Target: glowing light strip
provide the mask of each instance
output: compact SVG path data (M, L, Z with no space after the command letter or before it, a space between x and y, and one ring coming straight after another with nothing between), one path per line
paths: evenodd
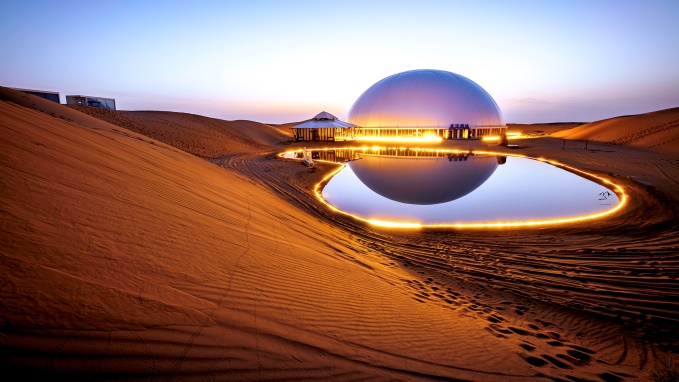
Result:
M321 187L347 165L330 161L318 160L320 162L339 164L339 168L330 173L314 186L314 194L318 200L332 210L374 226L383 227L405 229L430 228L456 228L460 229L473 228L516 228L565 224L601 218L612 214L622 209L628 203L628 197L623 188L608 179L562 163L544 158L537 158L524 155L479 151L473 151L474 154L498 156L509 156L536 160L596 179L612 187L614 192L619 195L619 202L617 206L609 210L595 214L545 220L519 221L480 222L470 223L454 223L424 224L417 222L389 221L368 219L343 211L326 201L322 196ZM422 149L416 148L411 150L464 153L470 151L437 149ZM349 147L340 149L349 150L368 150L367 146L359 148ZM319 151L335 150L338 148L324 148L322 149L312 149ZM301 150L293 150L279 154L281 157L286 154L296 152ZM385 147L381 148L374 147L371 149L386 149Z
M397 147L378 146L376 145L370 146L362 145L364 146L334 147L307 148L307 151L323 151L344 150L365 151L396 150L402 151L409 150L415 152L430 152L445 153L466 154L471 152L475 154L490 155L497 155L506 156L509 154L503 153L491 153L482 151L474 150L443 149L439 148L409 148L401 146ZM304 151L301 149L295 149L280 153L276 156L283 157L286 155ZM338 163L330 161L318 160L319 161L329 163ZM302 158L287 158L285 159L302 160ZM511 156L517 156L519 155L513 154Z
M618 205L611 209L606 211L594 214L563 218L542 220L522 221L479 222L473 223L453 223L431 224L423 224L422 227L447 228L496 228L527 227L564 224L578 222L595 219L610 215L622 209L628 203L628 198L623 188L608 179L562 163L544 158L536 158L523 155L475 151L474 152L480 154L510 156L536 160L547 163L560 168L584 175L587 177L595 179L612 187L614 192L620 196Z
M341 210L328 202L322 197L321 186L325 184L334 176L347 166L344 164L340 164L340 167L327 175L319 182L314 187L314 194L318 200L329 208L334 211L351 217L357 220L365 222L375 226L397 228L419 228L423 225L419 223L413 222L407 222L385 221L373 219L367 219Z
M523 137L520 132L514 132L510 133L506 133L507 140L508 139L510 139L523 138ZM500 140L501 136L485 136L481 138L484 141L495 141Z
M401 222L386 221L374 219L370 219L365 221L375 226L395 228L420 228L423 226L419 223Z
M356 137L355 140L358 141L368 141L391 142L440 142L443 138L435 136L426 136L421 137L392 137L370 136Z

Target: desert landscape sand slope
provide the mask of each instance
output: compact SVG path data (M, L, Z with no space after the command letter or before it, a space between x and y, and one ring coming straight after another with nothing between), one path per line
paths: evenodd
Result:
M226 151L231 152L247 151L252 147L266 148L288 140L290 136L279 129L258 122L248 121L227 121L185 113L150 111L114 111L103 109L80 106L71 106L72 108L136 132L170 144L186 152L203 157L212 157L222 154Z
M508 133L520 133L529 136L543 136L552 134L561 131L574 128L584 124L579 122L563 122L559 123L545 123L525 124L507 123L507 129Z
M650 148L670 154L679 155L679 108L672 108L643 114L619 117L588 123L571 129L555 132L552 136L559 138L600 141L621 145L630 145L645 148Z
M245 178L156 141L98 120L87 127L4 101L0 105L1 125L2 233L1 342L4 366L27 373L42 372L53 378L156 378L202 379L214 374L223 379L332 379L397 378L455 375L466 379L519 380L536 374L509 345L482 329L486 322L435 306L422 306L399 286L409 274L351 240L330 224L316 221Z
M514 342L518 349L536 346L541 338L551 344L534 351L552 367L549 375L555 377L559 375L553 368L566 368L565 375L574 376L578 372L568 369L573 363L550 363L564 359L563 340L567 339L597 350L595 363L633 365L637 376L622 379L646 380L644 371L667 359L667 351L677 352L679 309L674 297L679 293L679 218L678 189L679 161L644 149L595 143L586 150L579 144L564 148L560 139L542 138L522 141L518 152L535 157L549 157L611 179L623 186L631 199L624 210L610 218L563 226L501 230L440 230L392 231L360 224L317 207L308 191L319 178L312 181L297 174L286 174L279 162L251 156L233 157L218 162L266 185L295 204L343 227L354 237L407 268L414 270L436 287L411 285L412 296L426 303L440 303L437 282L462 293L457 301L465 309L496 312L489 319L489 330ZM458 149L478 149L474 142L446 142L445 146ZM518 151L496 146L492 149L512 154ZM617 380L605 372L602 380Z
M303 120L305 121L292 122L280 124L268 124L268 125L277 129L283 133L287 136L291 136L291 132L290 128L307 121L310 121L308 120Z
M189 153L203 157L214 157L229 152L237 152L248 151L253 148L268 149L273 145L289 140L291 134L285 134L283 130L259 122L247 121L226 121L192 114L184 113L153 111L114 111L105 109L82 106L70 106L71 108L133 131L169 144Z
M320 163L314 173L296 161L275 159L276 149L253 137L226 139L221 148L202 141L211 137L190 129L190 118L180 113L113 112L101 120L62 105L0 88L0 225L1 253L0 359L4 370L58 380L319 380L462 380L485 381L562 380L644 380L676 344L678 255L676 181L679 171L677 160L632 147L595 144L588 150L562 150L560 139L534 139L522 144L523 153L534 156L549 155L570 164L614 177L626 187L633 199L629 206L611 219L586 224L526 230L488 231L394 231L375 228L332 213L315 199L309 190L336 166ZM174 146L121 127L128 122L144 128L146 119L165 118L165 122L148 122ZM184 144L210 158L213 164L176 148ZM124 113L128 121L113 118Z

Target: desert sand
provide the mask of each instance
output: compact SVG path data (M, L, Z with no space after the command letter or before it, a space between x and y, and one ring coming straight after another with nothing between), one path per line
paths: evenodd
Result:
M586 124L551 134L555 137L571 139L581 139L608 142L620 145L627 145L645 148L651 148L657 151L676 156L679 152L679 108L672 108L659 111L637 115L625 116L598 121Z
M580 126L584 124L579 122L562 122L560 123L545 123L525 124L507 123L508 133L520 133L524 135L537 137L550 135L554 133Z
M644 380L679 349L679 223L679 162L677 114L650 115L643 126L631 116L615 122L615 137L586 124L541 137L519 141L519 149L494 148L536 157L546 157L617 180L630 195L630 203L612 217L584 223L526 229L486 230L392 230L370 226L331 211L313 197L312 187L337 165L319 163L313 173L298 161L275 158L277 152L314 143L290 144L283 128L250 121L222 121L184 113L111 111L60 105L7 88L0 88L0 173L1 253L0 358L4 372L52 380L454 380L493 381ZM445 141L444 147L474 148L479 142ZM651 128L671 120L674 127Z

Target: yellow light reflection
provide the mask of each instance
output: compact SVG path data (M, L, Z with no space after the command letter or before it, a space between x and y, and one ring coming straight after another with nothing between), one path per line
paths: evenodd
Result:
M498 136L485 136L481 139L484 141L496 141L500 139L500 137Z

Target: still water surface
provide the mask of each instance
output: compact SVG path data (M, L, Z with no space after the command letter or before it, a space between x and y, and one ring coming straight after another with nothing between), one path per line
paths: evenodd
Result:
M600 213L618 206L619 198L613 191L613 185L609 188L571 172L541 161L520 157L462 153L426 152L400 149L395 151L352 152L346 167L333 177L322 191L323 199L343 211L370 220L417 222L421 224L453 224L553 220Z

